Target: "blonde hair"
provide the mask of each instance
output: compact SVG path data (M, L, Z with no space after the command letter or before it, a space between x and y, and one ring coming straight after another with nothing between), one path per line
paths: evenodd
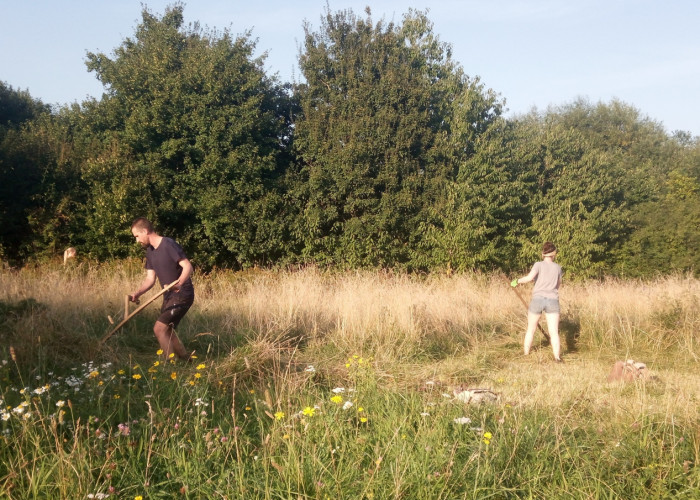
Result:
M69 259L74 258L77 256L77 250L73 247L69 247L64 251L63 258L63 264L66 265L66 264Z

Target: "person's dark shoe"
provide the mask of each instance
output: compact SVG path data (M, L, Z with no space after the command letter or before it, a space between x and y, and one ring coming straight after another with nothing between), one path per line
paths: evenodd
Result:
M563 359L559 358L554 358L555 363L559 363L563 364L564 363Z

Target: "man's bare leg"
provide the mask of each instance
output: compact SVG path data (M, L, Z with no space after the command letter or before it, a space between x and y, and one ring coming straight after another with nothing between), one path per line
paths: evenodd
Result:
M170 354L174 352L176 356L182 359L189 359L189 354L186 350L171 326L156 320L153 330L156 337L163 352L163 355L166 360L170 358Z

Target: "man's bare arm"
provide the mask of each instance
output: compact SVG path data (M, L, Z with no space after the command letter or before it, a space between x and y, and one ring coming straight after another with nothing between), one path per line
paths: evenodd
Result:
M154 270L148 269L146 273L146 276L142 282L138 290L129 296L130 300L133 302L137 302L138 298L152 288L155 283L156 279L156 275Z
M178 280L178 284L174 288L176 292L180 290L180 288L187 280L191 275L193 271L193 267L189 259L186 258L179 261L178 260L178 264L182 267L182 271L180 276Z

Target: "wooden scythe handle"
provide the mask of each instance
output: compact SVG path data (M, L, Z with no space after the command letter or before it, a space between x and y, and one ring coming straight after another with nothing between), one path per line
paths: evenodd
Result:
M106 335L102 339L99 344L102 344L107 340L117 331L124 326L127 322L155 300L173 287L178 283L178 279L162 288L160 291L152 296L145 302L137 308L127 316L113 329Z

